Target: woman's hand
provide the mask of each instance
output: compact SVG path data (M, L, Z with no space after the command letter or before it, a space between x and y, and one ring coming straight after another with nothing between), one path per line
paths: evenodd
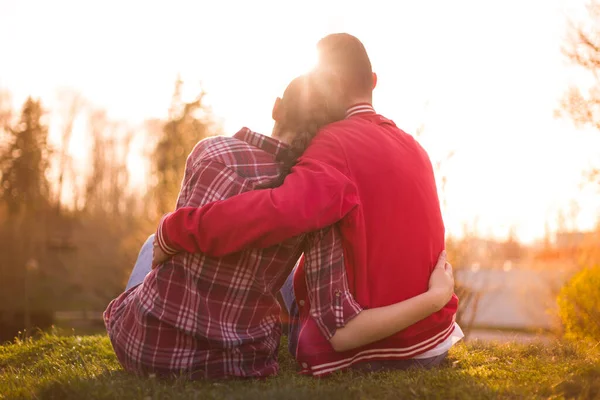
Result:
M429 290L414 297L390 305L363 310L354 318L349 321L344 327L337 329L330 342L335 351L345 351L357 348L383 339L403 330L441 310L452 298L454 286L452 267L446 260L446 251L441 254L429 280Z
M430 277L429 284L429 291L435 303L441 309L449 302L452 297L454 289L454 279L452 266L447 261L446 251L443 251L440 255L437 263Z

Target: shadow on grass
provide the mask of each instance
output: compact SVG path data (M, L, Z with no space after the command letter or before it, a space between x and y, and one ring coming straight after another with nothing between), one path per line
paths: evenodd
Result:
M455 399L468 398L491 399L498 398L499 393L489 388L481 381L463 373L459 369L450 367L450 362L443 368L431 370L423 370L391 371L371 374L351 371L335 374L329 378L321 379L299 376L294 371L287 369L281 372L279 376L264 380L198 381L192 382L181 379L169 380L135 377L123 371L108 371L89 378L80 378L64 381L52 381L40 387L36 394L39 399L225 399L280 399L303 400L330 399L359 399L372 398L383 399L416 398L421 399L434 398Z

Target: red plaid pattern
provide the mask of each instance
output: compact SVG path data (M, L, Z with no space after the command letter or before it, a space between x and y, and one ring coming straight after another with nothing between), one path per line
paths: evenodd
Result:
M329 340L335 333L337 329L345 326L348 322L362 311L362 307L356 302L349 289L343 254L343 239L336 225L318 232L313 242L309 240L304 259L295 274L304 274L304 279L296 279L295 292L299 306L301 323L303 326L308 318L312 318L325 338Z
M199 253L180 253L148 275L142 284L129 290L110 303L104 315L106 326L116 354L125 369L136 373L165 375L182 374L191 378L262 377L274 374L278 371L277 354L281 332L279 317L280 309L276 299L276 295L301 253L302 238L293 238L273 247L262 250L248 250L220 258L212 258ZM233 137L215 137L201 141L189 155L177 207L196 207L242 193L277 176L281 170L275 159L284 146L281 142L243 128Z

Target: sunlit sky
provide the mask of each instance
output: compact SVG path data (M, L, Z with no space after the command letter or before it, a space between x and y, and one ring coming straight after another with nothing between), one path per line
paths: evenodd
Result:
M460 235L464 223L477 225L480 234L503 237L514 225L521 240L530 241L543 235L545 223L555 228L558 210L568 211L573 200L579 203L578 228L585 229L594 226L600 203L591 186L581 189L584 169L600 164L600 133L575 129L568 120L558 120L552 115L569 83L583 82L584 75L566 62L559 48L564 41L568 17L581 12L583 1L575 0L339 1L134 1L0 0L0 88L11 91L16 108L30 95L39 96L51 111L60 88L74 88L112 117L138 125L145 119L166 116L177 74L181 74L189 95L196 93L201 85L208 93L207 99L228 135L245 126L270 134L270 108L289 80L312 65L316 41L327 33L346 31L363 40L380 80L373 99L375 108L411 134L422 124L426 128L420 139L435 163L452 150L456 155L442 167L448 178L444 215L449 232Z

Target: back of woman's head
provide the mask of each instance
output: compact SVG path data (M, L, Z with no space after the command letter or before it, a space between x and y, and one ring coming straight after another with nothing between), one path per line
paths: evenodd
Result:
M267 183L256 188L272 188L280 186L293 167L322 127L328 124L344 118L344 113L335 99L335 94L328 85L321 82L318 75L312 74L304 74L291 81L287 87L277 107L277 131L286 133L291 137L288 150L281 153L278 159L282 164L282 172L279 177Z

